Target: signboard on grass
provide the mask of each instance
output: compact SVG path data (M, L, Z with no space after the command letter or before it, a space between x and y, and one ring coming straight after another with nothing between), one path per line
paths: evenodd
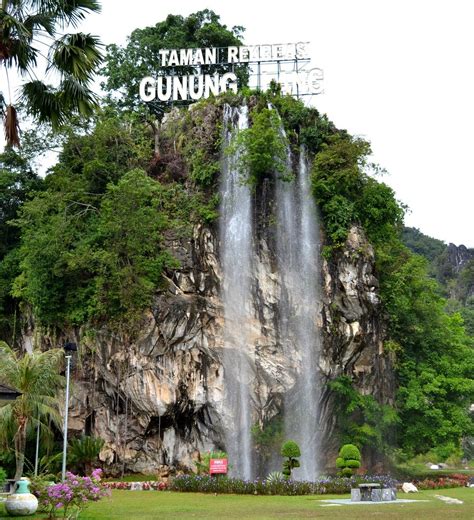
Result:
M210 459L210 475L217 474L227 474L228 466L228 459Z

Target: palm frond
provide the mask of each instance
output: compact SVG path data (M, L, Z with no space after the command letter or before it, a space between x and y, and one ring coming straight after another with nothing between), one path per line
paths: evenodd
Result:
M41 2L43 4L42 11L52 14L57 21L63 26L70 25L76 27L79 23L83 21L88 12L100 12L101 8L100 4L95 0L48 0Z
M39 80L27 82L23 85L21 99L25 104L30 114L37 118L40 123L45 122L51 122L54 128L59 127L65 120L65 114L58 95L57 91L50 86Z
M54 33L54 20L52 16L46 13L37 12L27 16L23 21L23 25L32 35L36 29L44 29L51 37Z
M0 25L1 29L0 38L0 60L9 68L16 66L23 72L29 66L35 66L36 62L37 50L31 47L33 32L26 27L21 19L17 19L9 14L4 12L0 12Z
M82 83L72 77L68 77L62 81L60 87L62 99L65 106L68 106L70 111L76 112L84 116L90 116L98 105L98 97Z
M54 66L62 73L66 73L83 82L87 82L90 78L91 74L101 61L102 55L99 49L100 44L98 38L89 34L77 33L75 34L67 34L53 44L50 51L50 64L48 69Z

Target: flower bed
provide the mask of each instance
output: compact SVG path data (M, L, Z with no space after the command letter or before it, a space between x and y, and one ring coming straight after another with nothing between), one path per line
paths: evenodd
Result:
M146 490L164 490L168 488L167 482L150 481L136 482L131 482L115 481L113 482L108 482L104 484L108 489L129 490L135 489Z
M223 477L216 477L189 475L183 475L173 479L170 486L170 490L186 492L221 493L269 495L297 495L320 494L340 494L349 493L351 488L365 482L379 482L382 488L396 487L397 482L387 476L356 476L348 478L342 477L326 477L319 479L314 482L287 480L270 481L257 479L252 481Z
M444 477L439 477L428 479L419 480L414 482L417 488L421 490L438 489L444 488L465 487L469 479L469 476L464 474L454 474Z
M379 483L382 488L400 488L401 484L391 477L382 475L370 475L346 477L322 477L313 482L280 479L271 481L265 479L245 480L220 476L181 475L172 479L169 484L157 481L131 482L109 482L104 484L108 489L131 490L167 490L185 492L220 493L225 494L286 495L331 494L345 494L350 493L351 488L356 487L362 483ZM443 488L462 487L466 485L469 476L459 474L455 474L448 477L413 481L419 490Z

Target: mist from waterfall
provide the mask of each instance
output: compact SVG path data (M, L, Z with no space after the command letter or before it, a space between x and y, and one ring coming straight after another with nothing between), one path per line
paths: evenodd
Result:
M239 149L231 155L224 154L220 190L221 201L220 216L220 233L222 276L222 299L224 311L224 344L223 355L224 377L224 393L226 449L228 453L231 474L248 480L253 477L251 428L252 424L251 391L254 362L248 349L250 345L250 325L252 318L252 305L250 281L253 255L251 195L250 187L242 182L242 177L238 167ZM233 132L248 128L248 107L231 107L225 104L223 121L225 146L231 142Z
M318 222L316 207L311 193L307 159L305 149L301 146L296 181L276 180L277 228L277 257L282 289L280 304L280 339L285 353L290 361L289 366L294 364L298 367L294 374L295 382L293 389L285 395L284 412L285 438L294 440L299 444L302 453L300 469L295 470L295 479L314 480L318 475L318 410L319 388L318 364L321 345L321 340L317 322L317 317L321 307L319 286L320 282L319 258L320 250ZM292 156L288 146L287 157L287 169L291 172Z

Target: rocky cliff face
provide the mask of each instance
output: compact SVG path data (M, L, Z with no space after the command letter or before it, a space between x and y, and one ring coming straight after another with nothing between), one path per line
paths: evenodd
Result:
M470 260L474 259L474 249L469 249L463 245L456 246L454 243L450 243L447 248L447 259L453 270L456 274L460 272L466 265Z
M168 237L168 245L181 262L181 267L168 275L168 289L157 295L154 307L144 319L142 330L137 340L131 343L120 337L111 337L105 330L90 341L81 366L74 370L75 385L70 422L71 430L100 436L107 441L100 458L112 469L139 472L155 472L161 467L191 469L198 453L215 448L224 449L224 429L232 427L232 418L223 412L225 385L222 362L223 334L223 310L220 295L221 275L217 229L198 226L191 241ZM323 379L327 381L343 374L350 375L362 393L375 395L381 402L390 402L393 395L390 361L383 349L383 333L372 249L359 228L352 227L346 245L333 262L322 261L323 301L320 326L323 332L323 347L319 365ZM280 411L284 395L295 383L276 333L278 300L281 296L278 277L275 272L271 233L262 231L266 212L262 212L257 222L261 229L258 239L259 258L254 281L258 312L252 324L252 349L255 360L255 421L263 424ZM322 429L322 467L329 462L336 448L332 394L325 388L321 396L319 423Z

